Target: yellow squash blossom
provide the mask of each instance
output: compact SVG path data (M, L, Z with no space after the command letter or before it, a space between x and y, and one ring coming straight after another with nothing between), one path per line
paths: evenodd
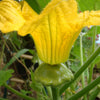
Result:
M24 36L27 34L31 34L34 40L38 54L38 55L43 62L50 64L58 64L66 61L68 58L71 48L73 44L77 38L83 27L93 25L100 25L100 11L87 11L80 13L78 13L77 8L77 2L74 0L51 0L51 1L43 10L40 14L37 14L24 0L23 6L19 5L21 4L13 0L3 0L1 1L0 2L0 30L4 33L6 33L15 30L16 32L17 30L19 35Z

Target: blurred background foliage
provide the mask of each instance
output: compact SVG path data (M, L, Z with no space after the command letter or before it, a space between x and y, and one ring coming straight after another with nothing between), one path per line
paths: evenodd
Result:
M9 34L2 34L0 31L0 69L8 68L9 69L13 69L14 71L13 77L21 79L25 82L24 86L21 85L17 85L21 88L21 92L24 94L27 94L33 96L33 95L40 98L37 99L44 100L44 98L47 100L51 99L47 97L43 86L35 81L34 79L34 75L32 72L32 71L34 72L35 70L41 62L37 55L33 39L32 38L30 35L24 36L26 37L21 37L17 35L17 32L12 32ZM90 26L92 27L84 27L81 33L79 34L82 35L83 51L83 58L84 62L87 60L92 53L93 43L93 38L94 34L95 26ZM79 36L72 48L68 61L64 63L75 73L81 66L80 61L80 36ZM78 13L87 10L91 11L92 10L100 10L100 0L77 0L78 6ZM26 0L31 7L39 14L41 13L41 12L50 1L51 0ZM94 72L96 73L100 73L100 54L95 60L93 63L95 67L94 68ZM100 46L100 43L96 43L96 41L99 41L100 33L100 26L97 26L96 36L96 40L95 40L96 47ZM67 92L70 91L69 96L73 94L73 87L77 90L79 89L79 86L75 87L77 85L72 86L69 90L66 90ZM31 84L30 86L30 79L31 81L30 75L33 77ZM34 94L33 94L30 92L31 88L34 90ZM15 86L16 83L14 82L9 83L14 86ZM2 88L0 91L1 96L0 97L1 97L5 94L2 94ZM24 54L26 54L26 56L24 57L20 57ZM27 70L31 70L31 73L29 74ZM47 88L46 86L46 90L49 90L48 86ZM18 55L15 57L14 53ZM85 75L87 75L87 72L85 72ZM24 87L24 91L22 88ZM49 92L49 96L51 95ZM26 57L29 56L30 58ZM41 92L42 90L42 94ZM37 96L36 94L37 92ZM72 94L70 94L71 92ZM8 81L8 78L7 79Z

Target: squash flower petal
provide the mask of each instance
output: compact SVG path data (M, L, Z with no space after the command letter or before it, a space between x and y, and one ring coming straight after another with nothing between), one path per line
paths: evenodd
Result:
M35 29L31 30L31 34L35 42L36 47L38 54L38 55L42 61L46 62L44 63L54 64L58 64L62 62L64 62L68 59L69 55L71 49L73 44L77 38L81 30L84 26L95 25L100 25L100 15L99 17L100 11L90 11L92 12L87 11L80 14L77 13L77 4L75 0L54 0L50 2L41 13L37 19L35 21L31 22L31 26L33 24L35 27Z
M19 27L18 34L22 36L28 35L27 34L32 32L35 27L35 23L33 21L37 19L38 18L38 14L30 7L26 1L23 1L23 4L21 12L22 12L22 16L24 17L25 21L24 25L20 28ZM32 22L33 22L33 23L32 24Z
M96 25L100 25L100 11L90 11L92 12L86 11L82 13L77 13L77 4L76 0L51 0L48 4L39 15L34 11L29 6L25 1L24 4L22 7L22 9L21 14L25 21L23 25L19 28L18 33L19 35L23 36L27 34L31 34L34 40L38 54L38 55L43 62L44 60L44 62L52 65L57 64L64 62L68 59L70 51L81 30L84 26ZM1 15L2 15L1 11L0 14ZM5 18L7 15L3 17ZM12 16L12 15L13 14L9 15ZM10 21L8 20L7 20L8 22ZM1 19L0 20L2 23ZM2 26L1 29L2 31ZM15 16L14 14L13 16Z
M21 14L21 5L17 2L13 0L4 0L0 1L0 30L4 33L11 32L9 31L14 31L15 30L16 31L22 26L25 21L22 15Z
M88 12L90 11L86 11L84 12L79 14L79 18L83 21L84 21L84 26L96 25L100 25L100 10L98 11L92 11Z

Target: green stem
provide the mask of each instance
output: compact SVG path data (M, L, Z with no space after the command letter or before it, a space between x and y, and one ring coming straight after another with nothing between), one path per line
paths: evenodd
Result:
M1 53L0 58L3 58L4 51L5 47L5 45L4 43L2 49Z
M80 54L81 64L82 67L83 63L83 51L82 46L83 48L82 43L82 34L80 34ZM82 88L86 87L85 86L85 76L83 71L82 76ZM84 96L84 100L87 100L87 96L85 94Z
M89 58L80 68L76 73L75 72L74 78L71 82L67 83L66 83L60 87L60 95L74 82L84 71L89 65L90 64L91 64L93 60L97 57L100 52L100 48L99 46L96 50Z
M9 40L11 43L14 49L18 52L18 50L10 38Z
M97 88L90 94L89 99L90 100L95 100L97 95L100 93L100 89L98 88Z
M52 87L52 92L53 100L60 100L59 92L58 88L54 87Z
M44 87L42 90L42 91L45 96L47 96L45 89Z
M92 82L87 86L76 94L69 98L68 100L76 100L83 96L83 95L87 93L91 90L98 84L100 83L100 76Z
M86 71L87 81L88 83L89 77L89 71L87 67Z
M93 37L93 43L92 52L96 51L95 50L95 45L96 47L95 42L97 30L97 27L95 26ZM91 64L89 76L88 85L92 80L93 72L94 64Z
M14 93L20 97L25 99L26 100L36 100L34 98L27 96L17 91L6 84L3 85L8 89L13 93Z
M96 48L95 42L97 31L97 26L95 26L94 30L93 39L93 43L92 52L96 51L95 50L95 46Z
M4 54L5 44L3 44L2 50L0 56L0 63L1 65L2 61ZM0 71L2 68L3 67L0 67Z
M52 98L52 94L51 87L49 86L46 87L48 94L48 95L51 99Z
M89 70L89 76L88 85L92 80L93 72L94 64L91 64L91 66Z

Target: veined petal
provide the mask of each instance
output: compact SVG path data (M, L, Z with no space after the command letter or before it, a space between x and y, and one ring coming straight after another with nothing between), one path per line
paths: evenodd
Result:
M31 7L30 9L30 6L25 2L23 7L22 10L23 15L25 16L26 12L27 13L26 17L27 19L29 15L33 16L28 19L30 20L27 20L25 24L19 29L18 33L23 36L30 33L30 34L33 33L37 26L40 26L38 25L42 22L41 21L43 18L44 17L50 13L51 11L55 9L55 7L60 6L61 6L61 8L63 12L64 16L66 16L66 21L70 21L71 18L71 20L75 19L76 16L77 18L77 4L75 0L52 0L44 9L39 16L35 11L33 11ZM33 18L32 19L32 20L29 19Z
M26 30L26 33L30 33L33 37L36 47L38 54L41 60L45 62L45 63L52 64L58 64L62 62L65 62L68 58L71 48L74 42L77 38L81 30L85 25L89 25L91 24L91 20L94 19L95 21L95 17L94 14L86 12L81 14L78 14L77 11L77 4L75 0L52 0L44 9L41 13L37 18L28 23L30 25L25 25L28 26L25 30ZM24 26L23 30L25 28Z
M62 9L64 14L65 14L67 22L68 21L75 19L76 16L77 18L77 4L76 0L52 0L44 9L41 14L41 15L45 15L49 13L50 11L55 9L55 7L60 6L61 6L61 10Z
M32 19L36 19L38 15L28 4L25 0L23 3L22 10L22 14L25 19L25 20L30 21L32 21Z
M19 29L18 34L22 36L25 36L27 34L32 33L32 32L34 29L36 24L35 20L38 18L38 14L30 7L26 1L24 1L23 4L22 10L22 14L25 20L25 22L23 26Z
M40 15L39 17L39 21L36 28L32 33L31 35L33 36L37 50L39 56L41 60L47 63L52 64L57 64L66 61L69 55L69 53L73 43L72 41L75 40L77 38L75 32L76 34L77 30L73 30L72 27L75 24L76 26L76 23L75 23L71 25L71 24L73 21L77 16L77 4L76 4L75 0L54 0L49 3ZM72 8L69 7L70 3L72 3ZM74 18L73 15L73 14L76 15ZM73 7L75 7L74 9L73 11ZM76 38L74 39L74 35Z
M21 14L21 5L17 2L13 0L3 0L1 1L0 2L0 30L4 33L6 33L12 31L16 31L23 25L25 21Z
M80 21L83 21L85 23L82 25L86 26L95 25L100 25L100 10L98 11L92 11L88 12L90 11L86 11L84 12L79 14Z

